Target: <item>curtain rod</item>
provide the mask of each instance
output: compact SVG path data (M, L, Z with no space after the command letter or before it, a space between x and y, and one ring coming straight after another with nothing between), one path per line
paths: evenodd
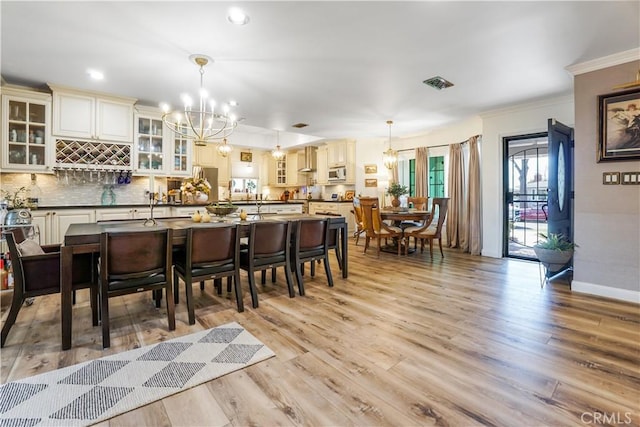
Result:
M427 148L433 148L446 147L452 145L453 143L451 144L443 144L431 146L424 147ZM412 151L416 149L414 148L409 148L411 149L407 149L397 150L397 152L401 152ZM468 140L464 140L466 141L460 142L460 144L464 144L468 143ZM475 135L475 137L479 137L482 135Z

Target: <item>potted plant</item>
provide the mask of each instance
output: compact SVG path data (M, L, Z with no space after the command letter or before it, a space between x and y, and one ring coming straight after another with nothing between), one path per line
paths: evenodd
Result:
M390 186L389 186L387 190L387 194L391 195L393 198L391 202L392 206L397 209L400 205L399 197L402 195L410 193L409 192L408 188L396 182L392 182Z
M578 245L570 241L563 235L559 233L550 233L546 236L543 232L538 234L543 238L535 244L533 248L536 255L541 264L544 265L548 273L554 273L559 271L568 264L572 257L575 249Z

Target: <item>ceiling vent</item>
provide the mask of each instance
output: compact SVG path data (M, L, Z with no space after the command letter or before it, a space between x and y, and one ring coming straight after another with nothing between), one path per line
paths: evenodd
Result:
M292 127L297 128L303 128L309 126L308 124L304 123L295 123L297 124L293 124Z
M440 90L454 86L454 84L447 80L439 76L434 76L436 77L433 77L423 81L423 83L438 90Z

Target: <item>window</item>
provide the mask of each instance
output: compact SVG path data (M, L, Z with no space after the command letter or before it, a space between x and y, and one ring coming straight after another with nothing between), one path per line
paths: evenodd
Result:
M445 197L445 179L444 156L429 156L429 198L440 197Z
M236 194L241 193L247 193L252 194L256 193L257 185L257 179L253 178L232 178L232 187L231 192Z

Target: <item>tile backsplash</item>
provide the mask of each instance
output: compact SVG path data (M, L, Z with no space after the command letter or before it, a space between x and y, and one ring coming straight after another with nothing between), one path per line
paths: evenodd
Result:
M71 179L69 184L65 185L64 175L60 180L54 174L36 174L37 184L41 191L39 199L39 206L53 207L60 206L72 206L101 205L101 198L105 185L98 183L90 183L87 175L84 184L79 174L75 182ZM116 196L116 205L142 204L149 203L145 191L149 189L150 181L148 177L137 177L133 176L130 184L113 185L113 190ZM30 188L31 182L31 175L27 173L0 173L0 188L5 192L13 193L22 187ZM154 188L156 192L160 190L166 192L166 180L162 178L154 178Z

